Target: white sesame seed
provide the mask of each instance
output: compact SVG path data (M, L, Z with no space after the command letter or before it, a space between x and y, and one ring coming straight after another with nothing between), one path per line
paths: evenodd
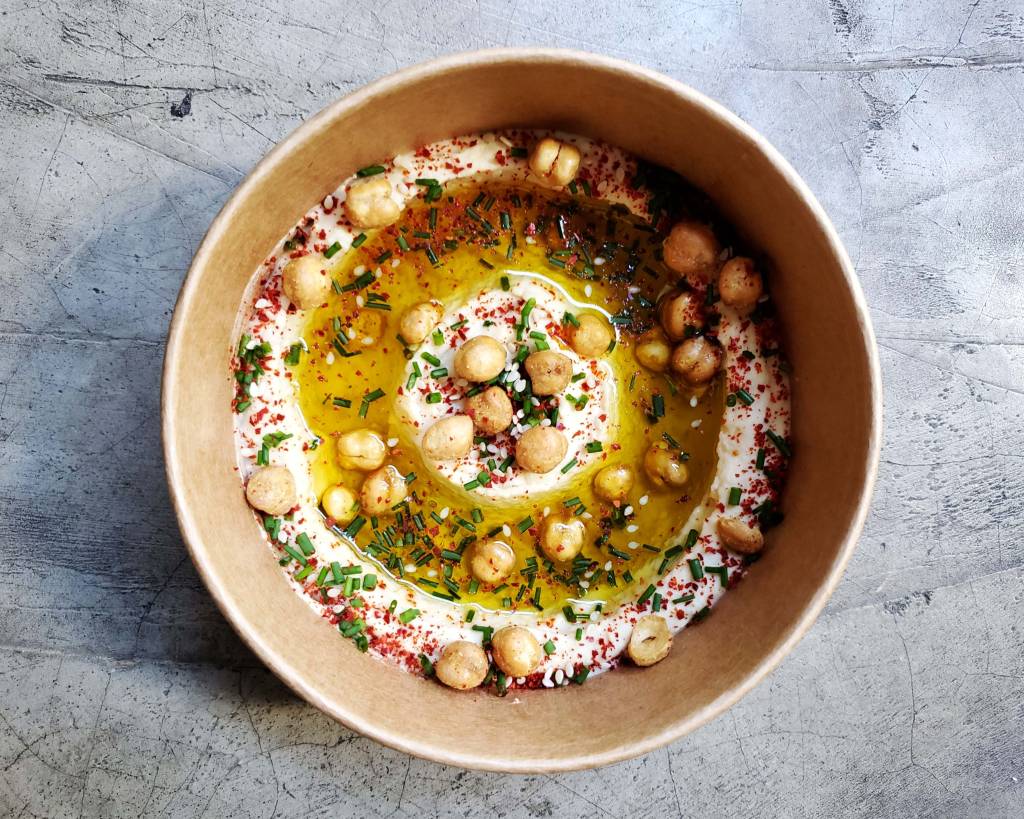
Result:
M396 257L391 260L391 264L392 268L393 268L397 267L400 263L400 259Z
M546 518L550 513L550 507L546 506L545 506L543 510L543 514Z
M252 350L261 343L257 339L253 338L247 342L246 347L247 350Z
M259 298L254 304L255 309L263 309L267 308L271 306L271 302L264 298Z
M647 495L643 495L639 500L639 505L642 506L646 506L649 501L649 496Z
M628 505L624 508L623 513L625 516L629 516L633 515L634 511L633 507L630 505Z
M404 568L407 573L411 573L416 571L416 567L417 568L415 564L406 564Z
M695 429L699 428L701 426L702 420L703 419L695 419L695 420L691 422L691 427Z
M561 685L565 679L565 672L560 668L555 671L554 677L556 685Z
M322 203L325 210L332 210L335 204L334 197L329 194L325 196Z
M442 519L446 519L450 513L449 507L444 507L439 514Z
M364 298L361 294L356 296L356 300L357 306L362 307L365 305L365 300Z
M396 446L399 440L396 436L391 438L387 439L387 446L392 447Z
M358 335L357 331L353 328L349 328L344 332L349 338L351 340L355 340Z
M382 269L378 266L374 271L374 275L377 279L381 278L382 274Z
M603 567L605 571L611 570L612 568L612 562L608 561Z
M551 419L546 417L541 420L540 425L540 426L544 427L548 427L551 426Z
M600 266L605 264L606 262L605 258L601 256L598 256L593 259L595 266Z
M506 524L502 526L502 531L505 536L511 536L511 529L509 525Z
M547 688L555 687L555 683L549 678L545 677L542 681L542 685Z
M588 283L589 284L585 285L584 292L585 294L588 298L592 296L593 289L591 285Z
M692 396L689 401L689 404L691 408L695 408L698 404L698 400L696 396Z
M366 267L363 265L359 265L353 269L353 276L358 277L366 272Z
M634 524L630 524L630 525L626 527L626 531L630 533L633 533L637 531L639 527L638 526Z
M365 336L360 342L365 346L371 346L375 341L374 337Z
M525 242L530 245L532 245L536 243L536 241L533 237L529 236L525 237Z
M589 582L585 580L581 580L578 585L582 588L589 588Z
M432 568L427 571L428 576L432 578L437 576L437 570L433 568Z
M635 550L639 547L639 543L635 541L631 541L627 544L627 548L631 550Z
M588 520L593 519L593 514L588 511L579 516L581 517Z
M325 360L328 365L332 365L335 361L335 356L333 352L329 352L325 358Z

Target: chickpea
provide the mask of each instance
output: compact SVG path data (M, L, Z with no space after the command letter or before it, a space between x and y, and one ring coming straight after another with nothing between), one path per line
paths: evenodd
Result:
M585 358L596 358L607 352L614 338L613 330L604 319L592 314L585 314L578 317L579 326L571 325L568 334L570 344L576 353Z
M736 257L726 261L719 272L718 285L719 294L723 303L742 312L747 312L753 308L763 293L763 284L761 276L755 269L752 259L742 257Z
M612 503L624 501L635 483L635 472L630 466L623 464L614 464L603 467L594 477L593 484L595 494L599 497Z
M387 465L367 475L361 488L360 495L360 501L363 511L370 515L378 515L389 511L407 498L407 485L404 477L394 465Z
M676 341L683 340L694 329L699 329L703 324L703 315L701 302L695 294L691 292L675 290L664 294L659 300L657 306L657 312L661 326L668 337Z
M326 301L332 286L332 280L326 271L327 261L319 254L310 254L290 260L285 266L282 272L282 289L286 297L300 310L307 310L317 308Z
M709 281L717 265L720 247L711 229L706 225L692 221L683 221L674 225L663 244L663 255L665 263L670 269L696 282L704 282Z
M541 549L550 560L558 562L571 560L579 554L583 546L585 535L585 525L583 521L564 512L546 516L541 526L540 545Z
M557 467L564 458L568 448L568 443L563 433L551 427L536 426L526 430L517 442L515 454L517 464L525 471L537 473L546 473Z
M576 147L549 137L541 140L536 144L529 158L529 168L540 181L551 188L565 186L573 180L578 172L581 155Z
M644 333L638 338L634 350L634 354L638 362L646 368L655 372L663 372L668 369L672 349L664 332L659 326L655 326Z
M720 368L722 357L721 349L719 345L705 337L692 337L676 347L672 354L670 365L673 371L679 374L690 386L698 386L706 383L712 379Z
M540 663L544 655L539 642L527 628L519 626L506 626L494 633L491 643L492 656L496 665L506 674L512 677L521 677L529 675Z
M544 396L553 395L559 392L569 384L572 374L572 361L565 355L553 350L543 350L532 353L525 359L524 367L531 380L532 391L535 395Z
M443 308L435 302L423 302L412 306L406 310L401 319L399 327L399 333L407 345L416 345L422 343L432 332L440 321L443 315Z
M398 220L402 209L400 205L392 199L392 187L384 176L379 175L353 182L349 187L345 202L345 210L352 225L361 228L377 228L389 225Z
M360 429L342 433L337 440L336 447L338 462L342 468L368 472L379 468L385 461L387 450L385 443L377 433L368 429Z
M347 524L355 518L359 509L359 502L354 492L342 484L339 484L326 489L321 498L321 505L328 517L340 524Z
M263 466L251 475L246 486L246 498L251 506L270 515L283 515L298 504L298 494L294 477L288 468L281 466Z
M434 670L437 677L446 686L459 690L468 690L479 686L485 679L489 666L485 651L480 645L467 641L458 640L448 644L442 652L441 656L434 664Z
M516 556L511 546L500 540L492 540L479 541L474 547L470 561L470 569L473 576L479 581L489 584L498 584L510 575L515 566Z
M644 667L653 665L664 659L668 654L671 648L673 639L665 619L658 614L650 614L639 618L634 626L627 648L627 653L636 665Z
M473 444L474 423L468 415L459 414L440 419L427 430L422 439L422 452L427 459L438 461L447 461L463 457L468 454Z
M513 410L511 401L504 389L493 385L486 390L469 398L466 405L466 412L473 421L475 429L483 435L494 435L507 429L512 422Z
M732 518L720 517L717 524L717 531L723 543L732 551L746 555L756 554L764 547L764 537L759 529L748 525L738 518Z
M483 335L472 338L460 347L454 358L454 369L457 376L472 382L484 382L493 379L504 370L506 360L506 351L504 346L492 337Z
M655 487L680 488L688 482L688 469L676 452L670 450L666 443L656 442L650 446L645 454L643 463L645 472Z

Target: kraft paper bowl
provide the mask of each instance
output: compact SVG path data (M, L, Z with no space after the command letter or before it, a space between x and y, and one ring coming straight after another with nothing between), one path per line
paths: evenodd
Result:
M453 55L395 73L333 103L282 141L245 179L215 219L195 256L177 303L166 352L162 400L164 449L171 494L190 555L219 607L250 648L301 697L350 728L409 754L470 768L521 772L566 770L603 765L647 752L684 735L722 713L769 673L809 628L838 583L862 528L876 471L880 436L880 380L877 355L865 303L847 255L825 213L793 169L761 136L731 113L683 84L625 62L570 51L515 49ZM593 678L582 686L514 693L503 699L483 691L458 693L361 654L290 588L246 503L235 465L232 431L230 355L237 338L237 312L250 277L281 236L322 196L361 166L437 139L506 126L553 127L603 139L679 172L711 195L726 217L774 263L771 285L783 322L786 348L792 367L794 459L784 497L785 521L770 533L766 554L703 624L683 631L666 661L648 669L625 667Z

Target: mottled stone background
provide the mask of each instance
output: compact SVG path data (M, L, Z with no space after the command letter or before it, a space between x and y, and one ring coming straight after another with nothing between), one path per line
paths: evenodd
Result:
M1024 535L1024 246L1024 6L1014 0L720 0L640 3L267 0L0 0L0 814L14 816L624 816L685 815L1020 816L1024 807L1022 539ZM726 104L768 136L803 174L835 220L860 273L878 333L885 380L885 447L878 491L863 540L829 609L782 667L727 715L666 749L604 770L554 776L474 774L412 759L345 731L291 694L244 649L205 593L184 551L166 495L159 443L158 402L163 339L182 277L204 229L243 175L279 139L332 99L398 67L454 50L519 43L577 47L628 58L690 83Z

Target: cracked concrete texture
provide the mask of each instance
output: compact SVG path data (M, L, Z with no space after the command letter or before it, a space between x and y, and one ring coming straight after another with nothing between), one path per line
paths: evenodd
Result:
M954 0L908 4L870 0L717 0L708 3L368 2L187 0L69 3L0 1L0 411L0 814L13 816L590 815L1011 816L1024 809L1024 637L1024 471L1024 281L1022 273L1024 94L1024 15L1016 3ZM826 613L777 672L722 718L665 750L597 772L515 777L462 771L408 758L340 728L289 693L241 644L217 612L185 555L166 496L159 445L158 404L162 343L180 281L204 229L239 180L275 141L336 96L403 65L452 50L507 44L571 45L631 59L691 83L740 113L790 158L832 215L857 265L878 331L886 387L885 446L878 490L862 543ZM191 114L170 114L191 90Z

